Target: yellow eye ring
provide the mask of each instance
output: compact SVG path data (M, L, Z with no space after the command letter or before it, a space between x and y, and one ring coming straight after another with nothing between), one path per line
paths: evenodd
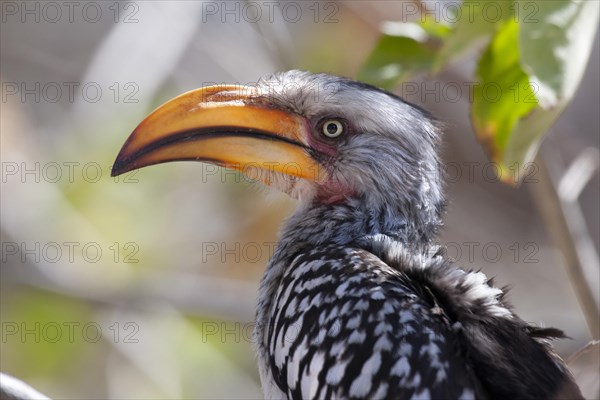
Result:
M322 128L322 132L326 137L331 138L336 138L340 136L344 131L344 127L343 123L338 120L332 120L328 120L323 123Z

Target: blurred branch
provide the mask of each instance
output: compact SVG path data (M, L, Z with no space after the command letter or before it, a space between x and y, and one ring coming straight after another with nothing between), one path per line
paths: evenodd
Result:
M0 400L50 400L48 397L42 394L25 383L11 376L1 373L0 374Z
M576 361L579 357L589 352L595 347L596 347L600 344L600 340L593 340L589 342L585 345L585 346L580 349L567 358L566 362L568 366L569 365Z
M597 275L600 268L596 251L587 229L585 219L577 201L569 201L559 196L555 185L558 165L560 159L558 154L553 154L549 157L554 163L553 168L546 164L542 156L538 154L535 163L538 168L539 181L535 188L531 190L532 196L554 242L563 255L565 268L580 304L592 337L597 340L600 336L600 313L597 295ZM549 145L546 151L550 151Z
M579 196L590 180L598 170L600 166L600 157L598 149L593 147L589 147L582 150L569 167L560 180L558 187L558 193L561 198L568 202L576 201Z
M5 266L2 272L3 284L11 283L29 286L37 289L60 294L93 304L118 308L129 307L133 304L164 304L175 308L180 312L198 316L219 318L234 321L248 322L254 320L254 308L257 283L249 283L237 280L218 278L203 274L192 274L169 272L148 274L140 279L139 284L135 287L127 286L117 292L108 287L105 292L100 290L95 291L83 290L77 285L77 279L61 281L50 279L38 268L39 264L22 264L15 272Z
M276 68L287 69L291 69L295 63L291 52L288 52L284 49L294 48L292 37L287 25L280 18L275 18L271 21L267 21L260 19L257 24L252 24L252 26L256 28L274 60L278 64Z

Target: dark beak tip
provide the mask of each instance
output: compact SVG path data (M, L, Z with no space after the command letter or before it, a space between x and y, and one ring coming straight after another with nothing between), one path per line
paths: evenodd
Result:
M115 163L112 168L111 173L111 177L115 177L119 175L120 175L119 169L116 163Z
M113 165L111 172L111 177L115 177L127 172L132 169L130 165L126 162L124 162L123 158L120 156L118 156Z
M135 168L135 163L130 151L128 149L128 144L132 137L129 137L120 150L113 164L111 171L111 177L115 177L123 174L130 171Z

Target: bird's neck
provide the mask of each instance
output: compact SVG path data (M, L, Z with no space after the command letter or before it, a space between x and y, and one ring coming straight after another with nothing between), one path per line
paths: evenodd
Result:
M286 269L290 266L294 257L304 251L317 247L329 245L354 246L368 249L372 237L384 235L394 241L400 242L407 248L420 252L430 245L441 225L440 210L428 210L425 206L415 209L385 206L379 207L368 206L368 203L357 199L349 199L343 203L326 205L322 204L303 205L286 221L282 229L279 243L268 265L261 283L260 296L257 307L257 334L262 335L268 323L272 298ZM263 353L263 342L260 335L257 339L259 354Z
M350 199L342 203L330 205L319 204L305 205L299 208L284 224L281 234L278 251L289 256L302 249L331 244L343 245L360 244L367 238L376 235L383 234L400 242L409 248L419 248L430 244L442 224L440 217L440 210L428 210L424 208L405 207L401 205L394 207L387 205L377 207L359 199Z

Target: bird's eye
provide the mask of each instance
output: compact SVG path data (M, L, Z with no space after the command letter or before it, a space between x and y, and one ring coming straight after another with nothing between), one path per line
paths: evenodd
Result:
M322 131L325 136L329 138L336 138L340 136L344 131L344 127L343 123L338 120L326 120L322 126Z

